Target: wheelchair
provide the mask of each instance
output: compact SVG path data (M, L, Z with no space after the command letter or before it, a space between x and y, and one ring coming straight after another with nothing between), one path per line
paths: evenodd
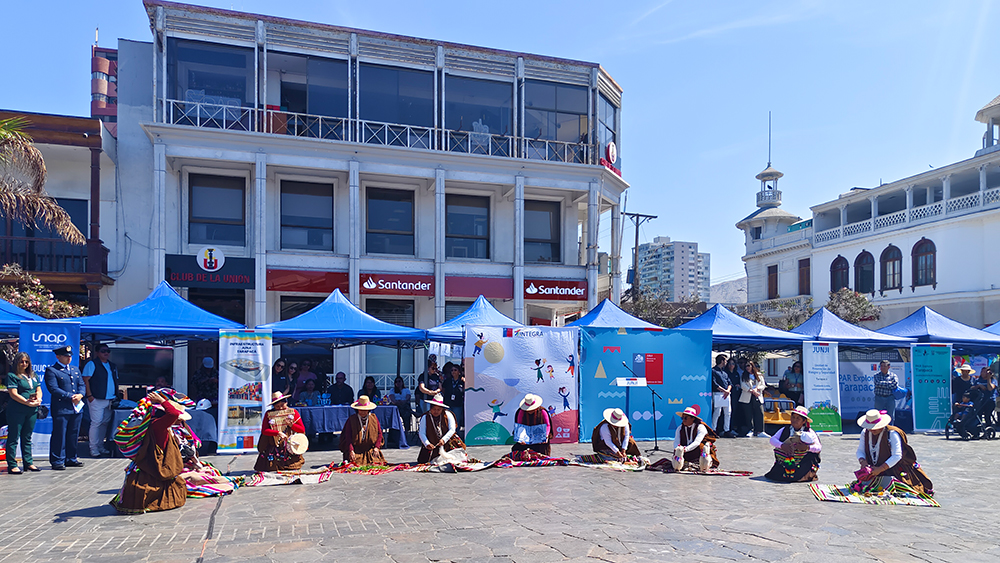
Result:
M977 440L982 439L989 440L993 440L997 438L997 426L993 423L991 413L978 412L972 425L968 430L968 437L963 437L958 428L959 420L964 413L961 412L952 414L945 426L945 439Z

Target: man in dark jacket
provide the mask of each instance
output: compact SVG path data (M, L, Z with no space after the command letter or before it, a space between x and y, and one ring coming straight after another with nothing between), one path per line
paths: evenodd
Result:
M80 467L84 464L77 459L77 443L82 417L83 402L86 391L86 386L79 369L71 365L72 357L72 348L68 345L53 351L57 361L45 371L44 380L51 397L52 431L50 445L50 463L53 470L63 470L67 467Z
M111 404L117 393L119 381L117 367L110 359L110 348L105 344L99 344L96 351L96 356L89 361L84 368L82 375L86 386L86 398L90 414L89 443L91 457L99 457L110 454L109 450L103 446L108 434L108 428L112 418L112 409Z

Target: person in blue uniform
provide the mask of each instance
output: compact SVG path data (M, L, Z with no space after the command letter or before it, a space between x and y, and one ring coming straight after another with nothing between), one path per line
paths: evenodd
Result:
M82 467L83 463L77 459L77 442L82 419L83 400L86 393L86 386L81 373L77 367L70 365L72 358L72 349L69 345L53 350L57 361L45 371L44 380L51 397L52 430L49 456L52 469L63 470L67 467Z

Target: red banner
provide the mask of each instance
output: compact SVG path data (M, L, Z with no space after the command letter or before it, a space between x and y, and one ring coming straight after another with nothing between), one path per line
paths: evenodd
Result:
M266 287L268 291L306 292L327 294L332 293L336 288L346 295L349 291L349 278L347 272L334 272L307 270L296 270L268 269Z
M493 299L514 299L513 278L468 277L456 276L447 276L445 282L445 297L452 297L476 298L480 295Z
M659 385L663 384L663 353L647 353L645 356L645 376L647 381L647 385Z

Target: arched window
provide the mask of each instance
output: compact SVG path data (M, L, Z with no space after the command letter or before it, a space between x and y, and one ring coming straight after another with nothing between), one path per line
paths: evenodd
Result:
M933 242L925 238L923 238L915 244L912 250L912 284L911 288L915 289L915 287L930 285L936 289L936 248Z
M867 293L874 294L875 290L875 264L873 256L866 251L862 251L857 257L854 263L855 271L855 291L862 293Z
M841 289L849 286L849 264L846 258L839 256L833 261L830 269L831 277L831 291L837 292Z
M880 257L881 273L881 284L880 288L882 292L893 289L898 289L901 293L902 289L902 252L896 247L890 244L883 252Z

